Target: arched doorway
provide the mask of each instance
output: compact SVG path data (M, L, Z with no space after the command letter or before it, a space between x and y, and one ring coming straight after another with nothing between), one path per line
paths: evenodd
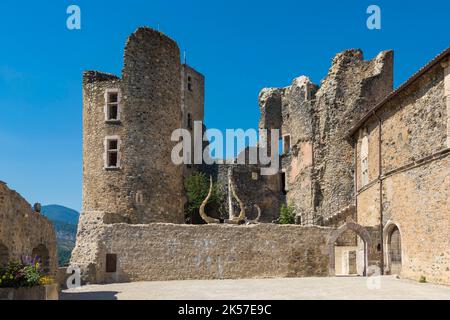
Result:
M4 266L8 264L9 260L9 251L7 247L1 243L0 244L0 266Z
M385 247L386 273L391 275L395 274L400 275L402 267L402 256L401 235L400 231L397 225L391 222L386 225L385 232Z
M50 271L49 251L48 250L46 246L42 244L39 245L32 250L32 254L33 258L37 258L41 264L44 272L47 273Z
M329 264L329 272L330 276L341 275L359 275L366 276L367 274L368 260L368 249L371 244L371 241L369 232L361 226L353 222L348 222L333 232L328 243L330 261ZM338 266L336 265L342 262L342 265Z

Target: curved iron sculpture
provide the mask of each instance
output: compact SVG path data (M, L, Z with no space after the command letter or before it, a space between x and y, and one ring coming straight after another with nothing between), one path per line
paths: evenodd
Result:
M234 184L235 183L231 182L230 187L232 194L239 204L240 208L240 213L238 217L234 217L230 220L225 220L225 224L243 224L246 220L246 215L244 203L240 199L237 195L235 189ZM205 208L208 202L211 197L213 189L213 180L211 175L210 178L210 185L209 192L206 198L202 203L199 209L200 215L203 220L208 224L218 224L222 222L218 219L215 219L208 216L205 211Z
M206 198L202 203L199 209L199 212L202 219L208 224L219 224L220 222L220 220L209 217L205 212L205 208L212 194L213 188L213 180L211 175L210 178L210 185L209 192Z

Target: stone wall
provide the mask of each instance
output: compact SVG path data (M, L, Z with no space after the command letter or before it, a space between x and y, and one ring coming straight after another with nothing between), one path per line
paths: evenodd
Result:
M402 268L401 275L406 278L417 280L422 276L426 277L428 281L437 283L450 284L450 213L449 209L450 171L450 155L420 167L388 177L383 184L383 227L393 222L400 230L402 250ZM386 230L385 243L388 235ZM390 248L386 247L386 253Z
M121 78L96 72L85 72L83 80L83 212L100 210L115 214L117 220L129 223L169 222L178 223L184 222L183 207L183 175L181 166L175 166L171 160L171 152L174 145L170 140L172 131L181 127L182 116L181 109L181 82L182 72L179 49L174 41L161 33L149 28L140 28L127 39L124 57L124 65ZM105 169L105 140L106 136L116 136L119 140L119 150L120 168ZM106 89L115 89L119 91L119 121L105 121L105 99Z
M9 189L6 184L0 181L0 244L2 251L0 265L9 261L20 261L22 256L34 257L35 249L44 246L48 251L48 260L42 262L52 275L56 272L57 263L56 242L56 235L52 224L48 219L37 212L35 212L27 201L15 191Z
M357 222L366 227L372 227L379 230L378 234L373 236L373 241L382 246L383 252L380 262L386 272L390 273L390 235L394 227L399 229L401 241L401 257L402 263L401 276L416 280L424 276L431 282L450 284L450 278L450 217L448 203L448 195L450 188L449 172L450 164L450 152L447 146L447 106L445 96L445 66L439 63L435 63L416 79L397 92L376 111L376 115L368 118L355 134L356 140L356 171L358 195L357 200ZM368 165L369 177L367 186L362 184L361 159L361 141L366 134L369 145Z
M287 202L294 203L302 224L321 224L333 214L353 203L354 191L354 175L353 171L354 153L352 146L345 138L347 132L369 109L372 105L380 101L392 91L393 75L393 53L389 51L382 52L371 61L364 61L361 50L349 50L336 55L328 74L319 87L304 76L295 79L290 87L279 89L263 89L260 95L261 118L260 128L280 128L282 136L290 135L291 146L290 151L282 156L283 171L286 175Z
M201 226L189 225L158 224L142 225L115 224L109 225L105 224L94 233L90 232L88 237L83 237L72 258L72 265L79 265L82 269L86 281L95 282L105 282L155 280L217 279L327 276L329 263L327 242L332 229L319 227L286 226L267 224L244 226L218 225L205 225ZM117 273L105 273L106 254L117 254ZM98 212L98 221L101 221L102 214ZM84 230L79 230L79 236L83 235Z

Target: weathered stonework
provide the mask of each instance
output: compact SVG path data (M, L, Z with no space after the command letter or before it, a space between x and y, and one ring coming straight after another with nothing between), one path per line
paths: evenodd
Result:
M282 170L286 175L287 202L295 204L297 214L303 225L322 224L334 214L352 203L354 193L353 172L352 168L354 159L352 147L345 138L347 132L367 111L372 105L380 101L392 90L393 64L393 53L389 51L382 52L371 61L364 61L361 50L349 50L335 56L327 77L322 81L320 88L304 76L295 79L290 87L282 89L263 89L260 95L260 103L261 113L260 128L281 129L281 136L290 135L291 150L282 156Z
M45 217L39 213L34 211L28 202L16 192L8 188L4 182L0 182L0 266L10 261L20 261L23 256L33 257L37 256L42 261L44 268L51 274L55 274L57 265L56 240L56 235L52 223Z
M168 222L183 223L183 191L182 168L173 164L170 158L173 144L170 140L172 131L182 127L181 101L181 79L182 71L178 46L174 41L158 32L148 28L141 28L129 37L125 50L122 78L93 72L85 72L83 82L84 121L83 156L83 212L101 210L117 215L117 221L132 223ZM119 89L120 111L120 121L111 122L105 121L105 93L107 89ZM119 147L120 169L105 169L105 140L107 136L119 137Z
M304 76L295 79L290 87L263 89L259 96L261 115L259 129L281 129L285 152L280 158L281 171L273 176L261 175L261 165L240 164L175 166L169 157L174 143L170 141L172 131L181 127L192 131L195 122L204 120L204 77L188 66L180 64L178 47L174 41L149 28L139 28L127 41L122 78L98 72L85 72L83 80L84 99L83 208L71 264L80 266L86 282L115 282L120 281L308 276L347 274L371 275L378 272L393 273L400 269L402 276L415 279L422 275L432 282L449 283L449 214L448 210L449 170L449 85L448 50L393 94L393 51L380 52L372 61L364 61L361 50L348 50L335 56L327 77L317 86ZM300 226L283 226L272 224L183 226L184 179L195 170L211 174L228 195L228 217L212 211L213 218L231 219L236 208L229 186L232 181L247 213L247 221L256 218L256 204L261 210L261 222L272 222L278 218L281 203L293 203ZM113 89L119 93L120 119L105 122L105 93ZM105 137L116 137L119 144L118 168L105 168ZM271 138L268 132L262 142Z
M448 117L447 94L445 82L447 76L445 64L439 63L439 60L447 61L450 52L448 48L438 59L434 60L372 111L366 118L353 132L355 136L357 197L357 222L364 226L379 229L378 234L371 237L382 248L383 254L379 262L385 273L393 273L392 261L396 259L400 266L398 272L404 277L417 280L423 275L430 282L450 284L450 214L448 204L450 185L450 151L447 145L448 136L447 127ZM369 146L368 161L368 180L366 185L363 184L361 165L361 147L364 136L368 141ZM402 250L393 257L391 236L394 230L399 230L401 243L395 244Z
M217 225L185 225L163 224L135 225L123 224L103 224L94 234L89 232L89 239L98 245L77 253L82 255L85 263L82 267L88 276L84 280L92 283L155 280L264 278L285 277L327 276L329 263L327 242L332 229L319 227L285 226L266 224L243 226ZM117 271L112 273L105 272L106 254L117 254ZM101 213L97 218L101 220Z

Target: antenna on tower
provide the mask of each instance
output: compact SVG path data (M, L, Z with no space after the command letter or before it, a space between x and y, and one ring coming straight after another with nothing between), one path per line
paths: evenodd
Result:
M187 56L186 51L184 51L183 58L183 63L186 64L187 62Z

